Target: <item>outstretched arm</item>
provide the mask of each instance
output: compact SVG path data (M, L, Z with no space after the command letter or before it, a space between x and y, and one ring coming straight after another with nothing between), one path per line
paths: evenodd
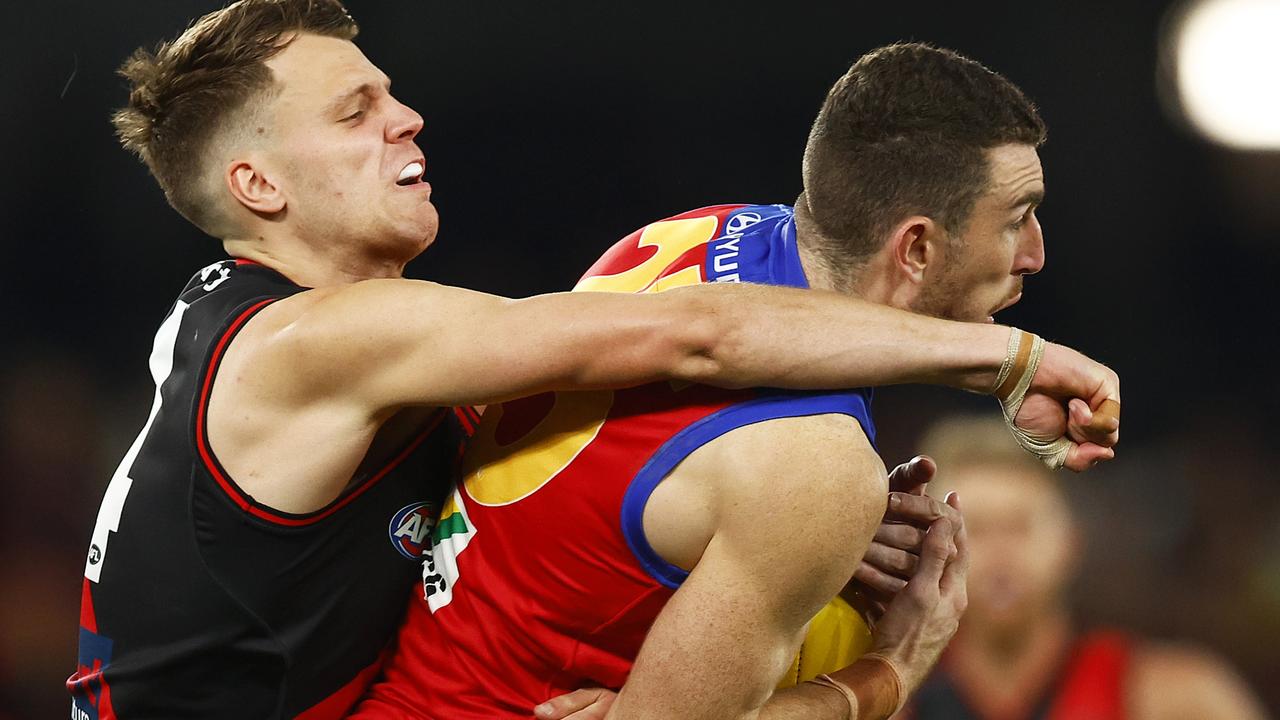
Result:
M735 387L839 388L917 382L990 392L1007 351L1009 328L938 320L828 292L764 286L698 285L656 294L565 293L510 300L467 290L411 280L371 280L337 289L316 290L282 301L265 312L280 316L272 334L284 374L300 383L300 397L349 393L376 411L411 405L485 404L544 391L620 387L672 379ZM1097 402L1119 394L1114 373L1083 357L1052 345L1038 374L1054 380L1047 393L1065 400L1075 397Z

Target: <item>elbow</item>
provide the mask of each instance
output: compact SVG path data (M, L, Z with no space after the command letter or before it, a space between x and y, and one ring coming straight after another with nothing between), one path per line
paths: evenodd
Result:
M671 361L670 374L673 379L732 388L745 386L735 377L732 359L742 331L741 322L733 312L716 303L710 302L700 293L685 293L677 309L664 315L666 327L662 333L669 343Z

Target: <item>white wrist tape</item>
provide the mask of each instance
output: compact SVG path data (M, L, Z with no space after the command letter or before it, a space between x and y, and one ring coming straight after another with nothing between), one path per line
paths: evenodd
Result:
M1038 336L1013 327L1006 358L997 377L996 386L993 392L1000 401L1006 423L1020 446L1037 457L1051 469L1063 467L1072 444L1066 436L1047 437L1030 433L1017 426L1015 420L1044 354L1045 342Z

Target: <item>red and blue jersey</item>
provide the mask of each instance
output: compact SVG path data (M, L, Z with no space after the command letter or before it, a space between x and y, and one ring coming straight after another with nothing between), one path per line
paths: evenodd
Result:
M464 459L462 481L444 506L423 571L423 577L400 634L396 653L354 717L476 718L529 717L535 704L584 685L620 688L652 622L688 573L657 555L644 535L643 510L652 491L679 463L703 445L735 429L771 419L830 413L852 415L874 441L869 390L817 393L764 389L726 390L674 381L618 391L549 393L492 407L485 413ZM587 273L574 290L653 292L705 282L748 282L807 287L796 244L793 211L787 206L724 205L697 210L646 226L615 244Z

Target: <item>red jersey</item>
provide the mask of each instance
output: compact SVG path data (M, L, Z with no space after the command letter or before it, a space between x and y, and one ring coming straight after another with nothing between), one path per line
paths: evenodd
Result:
M990 717L976 709L977 705L947 672L947 658L916 693L903 714L909 720L1124 720L1127 716L1125 703L1127 675L1132 655L1132 639L1120 631L1094 631L1079 639L1053 680L1027 715L1020 717L1003 716Z
M396 653L354 717L474 718L531 717L534 705L587 684L616 688L622 686L650 626L687 573L658 556L644 536L642 517L650 493L683 459L708 442L739 427L775 418L831 413L854 416L873 440L868 390L818 394L758 389L732 391L672 382L619 391L550 393L488 409L463 460L464 478L443 509L423 571L423 581L401 630ZM703 282L753 282L807 287L796 246L793 213L788 206L729 206L708 207L650 225L621 240L595 264L575 289L650 292Z

